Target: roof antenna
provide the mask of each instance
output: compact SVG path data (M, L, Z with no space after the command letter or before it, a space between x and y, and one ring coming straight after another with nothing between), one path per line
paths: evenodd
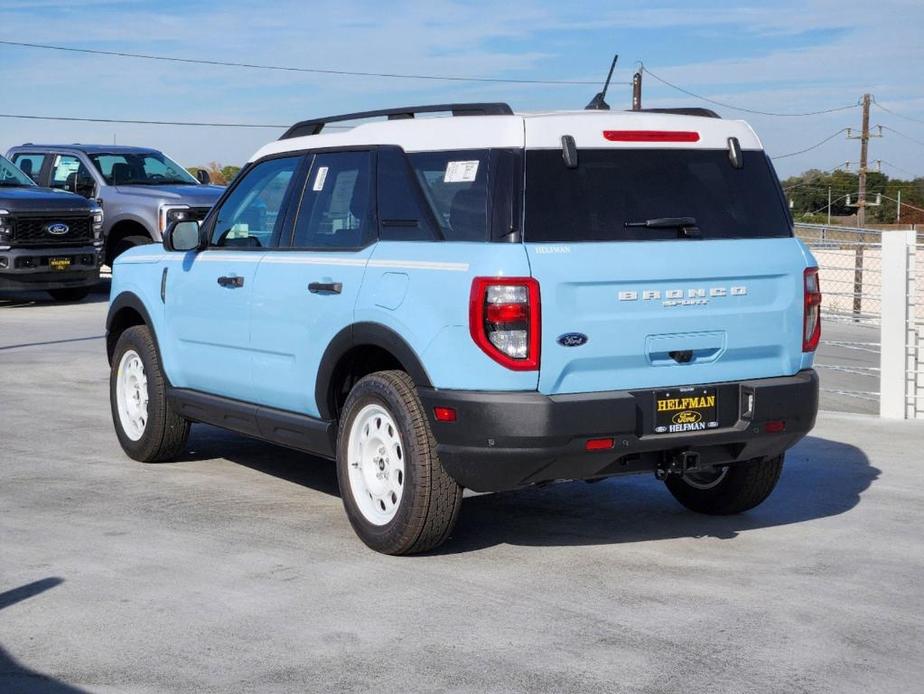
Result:
M585 108L585 110L610 110L610 106L605 101L605 96L614 70L618 59L618 54L615 54L610 69L602 90L596 94L589 104Z

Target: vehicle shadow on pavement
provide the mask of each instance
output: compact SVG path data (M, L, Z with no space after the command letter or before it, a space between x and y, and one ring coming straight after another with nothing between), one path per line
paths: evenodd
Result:
M222 458L259 472L333 496L340 497L335 467L333 462L304 453L272 444L207 425L194 425L185 452L175 460L179 463L218 458Z
M77 694L84 691L27 668L16 660L0 645L0 692L17 692L27 694ZM63 578L49 577L0 593L0 610L32 597L63 583Z
M502 544L533 546L570 546L625 543L688 537L734 538L742 531L804 522L845 513L860 503L862 493L879 477L881 471L871 465L863 451L851 445L817 437L809 436L788 453L780 481L772 495L756 509L736 516L705 516L684 509L652 474L611 478L598 483L570 482L464 498L458 524L448 542L434 553L441 554L463 553ZM223 458L254 470L334 496L340 497L334 463L208 426L194 426L183 461Z
M67 302L55 301L45 291L14 292L6 291L0 292L0 309L7 309L27 307L42 307L63 306L75 304L91 304L109 302L111 279L104 278L95 286L91 290L87 297L77 302Z
M465 500L457 527L450 541L437 553L446 554L466 552L501 544L533 546L567 546L622 543L691 537L735 538L741 531L798 523L845 513L860 503L862 493L879 477L881 471L871 465L863 451L851 445L810 436L788 453L779 484L769 498L754 510L734 516L707 516L688 511L673 499L663 483L648 475L614 478L599 483L571 482L539 488L479 496Z

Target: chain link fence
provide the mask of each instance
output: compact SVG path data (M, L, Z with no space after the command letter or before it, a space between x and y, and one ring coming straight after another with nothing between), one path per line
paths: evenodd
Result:
M822 314L822 340L816 355L815 365L819 372L821 384L821 405L823 409L874 414L879 413L880 338L882 299L882 232L878 230L796 223L796 235L811 248L819 264L820 283L823 295Z
M917 242L911 249L909 263L911 270L909 279L908 294L910 304L908 314L908 327L906 343L906 372L907 416L912 419L924 417L924 233L918 233Z

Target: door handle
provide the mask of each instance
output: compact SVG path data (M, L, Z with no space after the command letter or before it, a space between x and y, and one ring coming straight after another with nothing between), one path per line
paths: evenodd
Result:
M244 284L244 278L237 276L221 276L216 280L220 286L228 288L241 288Z
M325 293L340 294L342 291L342 283L338 282L330 282L326 283L318 282L310 282L307 289L312 293Z

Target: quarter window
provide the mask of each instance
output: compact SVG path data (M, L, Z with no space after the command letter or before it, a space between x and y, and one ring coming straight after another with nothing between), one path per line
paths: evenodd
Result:
M372 156L370 152L333 152L315 155L298 210L292 244L293 248L338 249L359 248L370 242L373 236L372 193Z
M212 235L211 245L217 247L261 248L270 246L274 234L282 224L284 203L289 186L302 158L297 156L267 160L253 167L238 184L223 203L218 212Z
M409 159L446 239L450 241L485 241L488 237L489 228L488 205L488 190L489 150L459 150L446 152L423 152L410 154Z

